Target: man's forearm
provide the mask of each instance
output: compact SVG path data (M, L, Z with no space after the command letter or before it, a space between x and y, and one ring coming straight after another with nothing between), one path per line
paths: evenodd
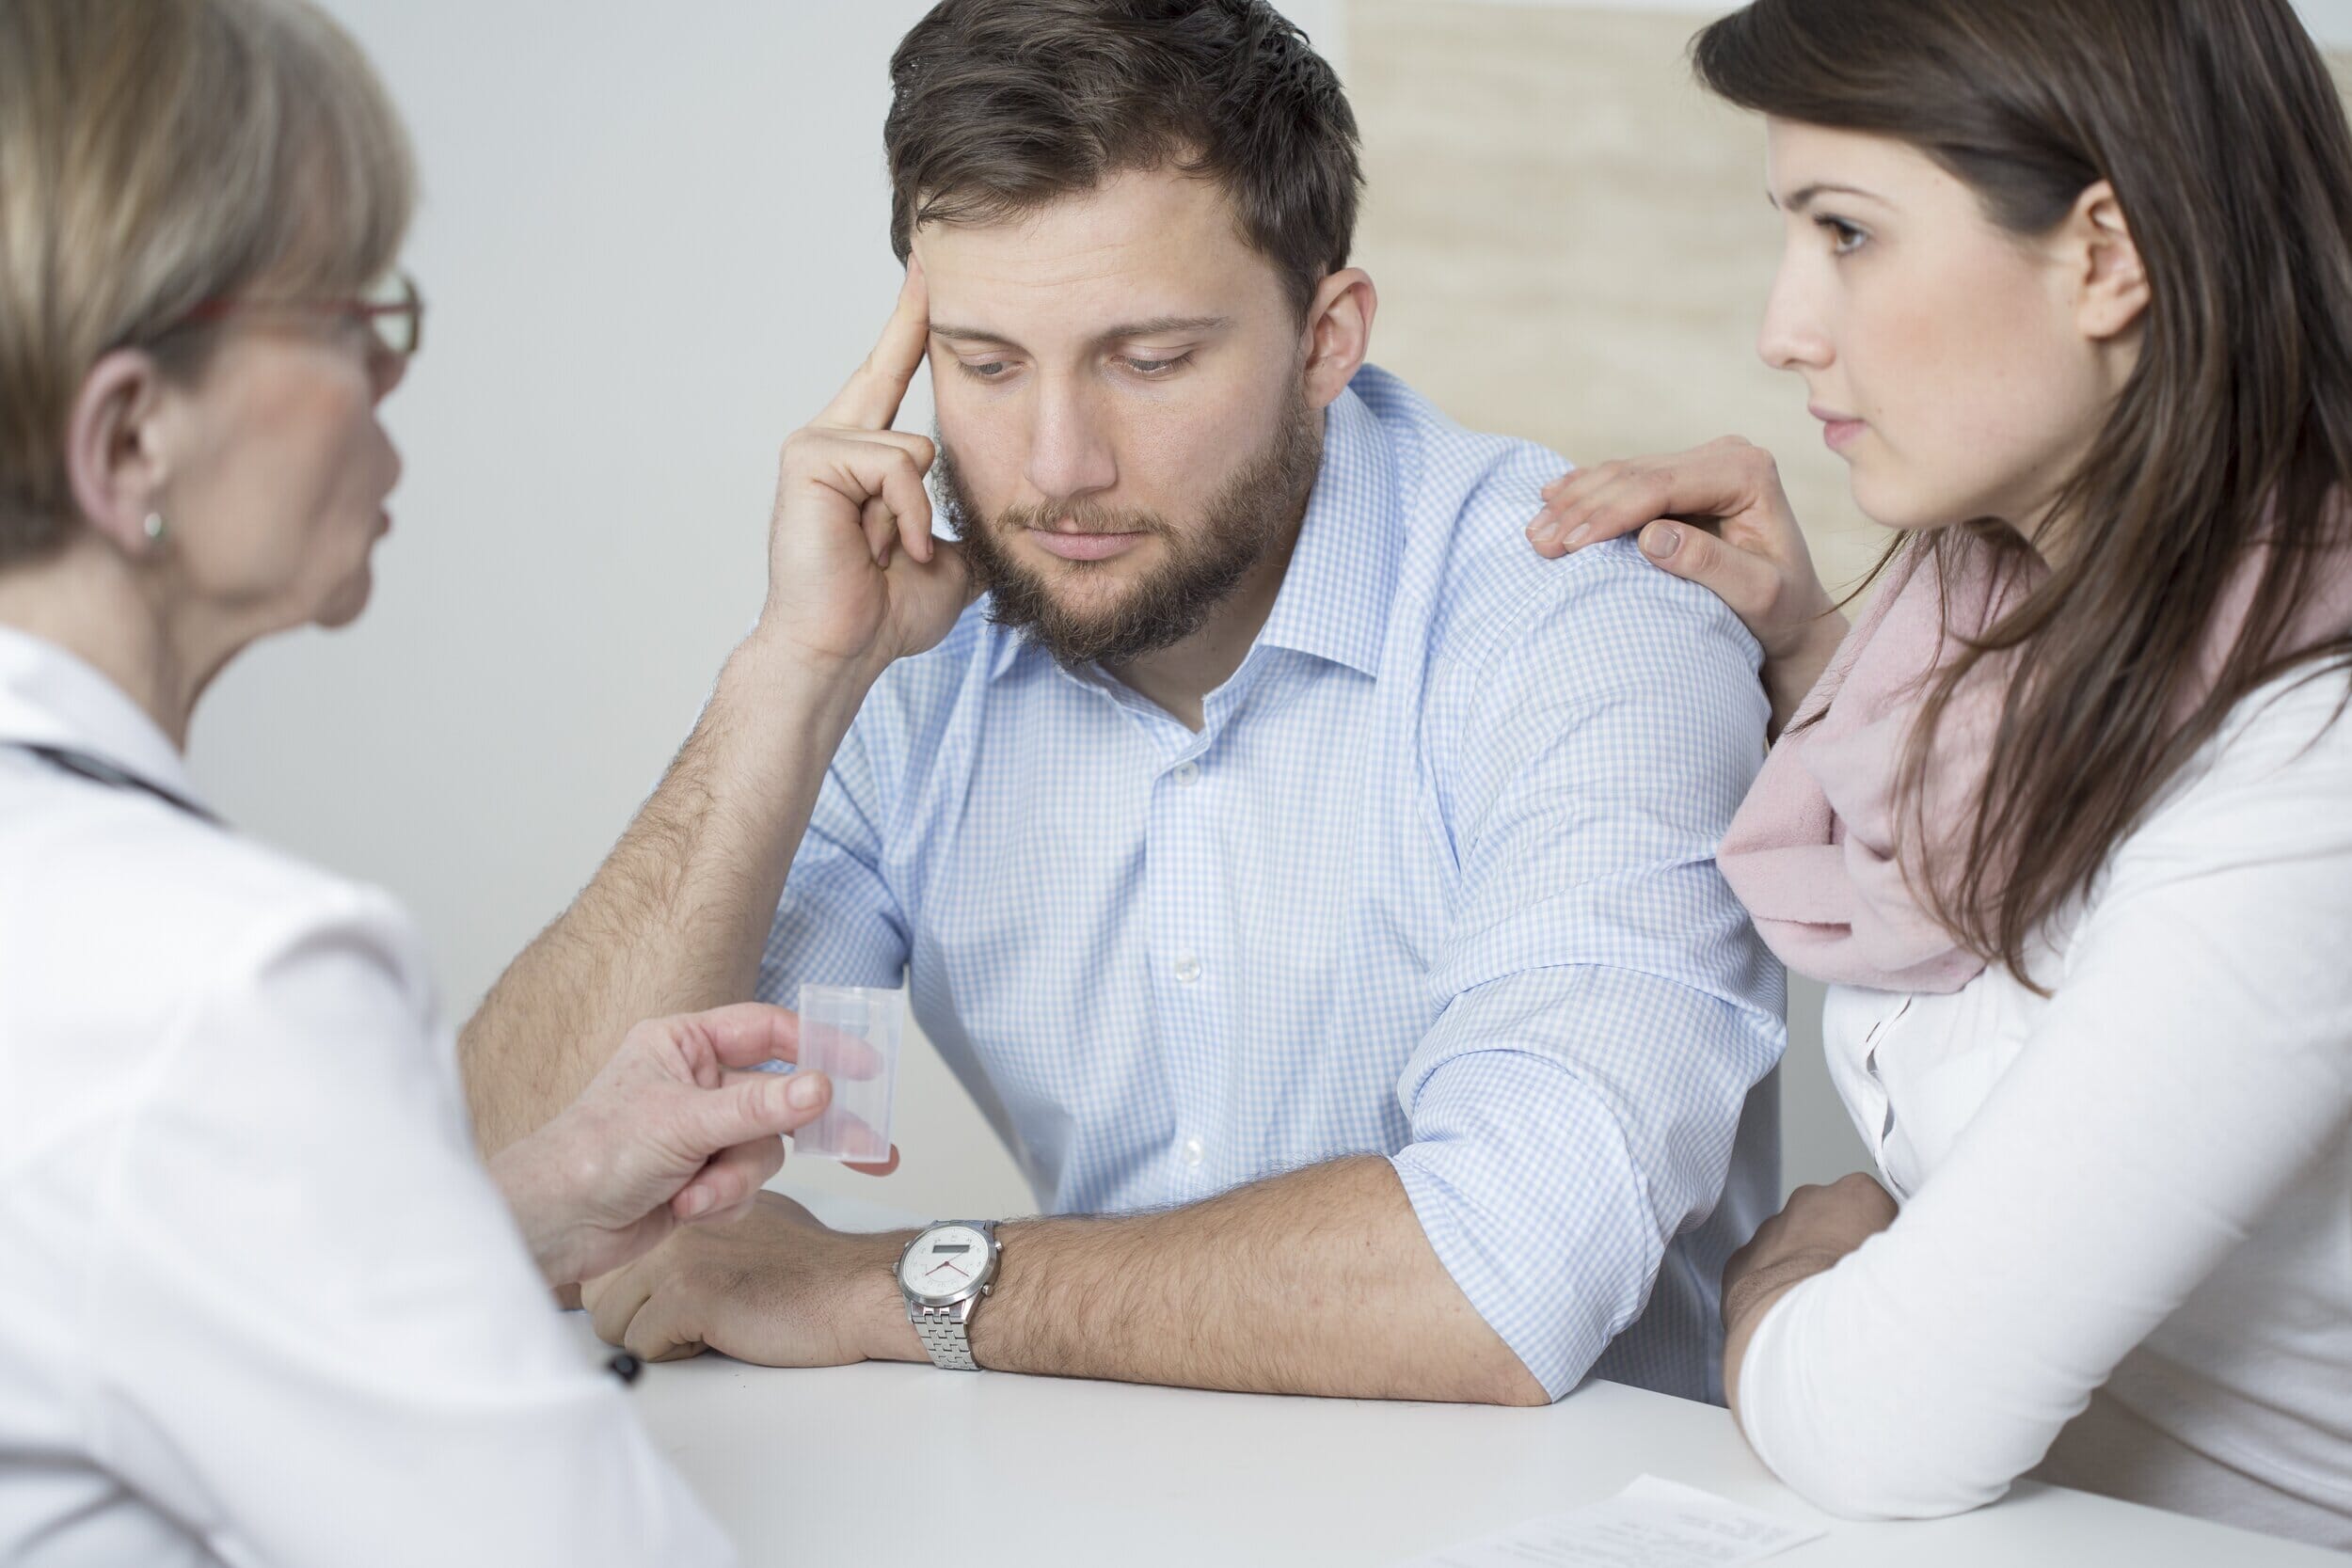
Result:
M1257 1392L1519 1404L1547 1403L1547 1392L1462 1293L1430 1246L1392 1165L1376 1156L1340 1161L1270 1179L1182 1210L1120 1217L1025 1222L1003 1228L1002 1274L993 1294L973 1315L974 1359L993 1370ZM879 1336L876 1354L918 1359L922 1352L903 1321Z
M637 1021L745 999L787 872L832 760L870 684L871 674L816 664L791 648L755 633L731 654L703 716L656 791L573 905L516 958L464 1030L459 1046L479 1144L487 1155L534 1130L577 1095Z

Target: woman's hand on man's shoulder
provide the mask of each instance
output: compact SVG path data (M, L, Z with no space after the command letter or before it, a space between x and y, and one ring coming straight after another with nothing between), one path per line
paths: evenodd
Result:
M1822 585L1770 452L1739 437L1727 436L1684 451L1608 462L1571 470L1544 488L1545 505L1527 529L1532 546L1551 558L1632 532L1645 557L1661 569L1708 588L1737 614L1763 648L1776 731L1820 673L1846 628L1843 616Z

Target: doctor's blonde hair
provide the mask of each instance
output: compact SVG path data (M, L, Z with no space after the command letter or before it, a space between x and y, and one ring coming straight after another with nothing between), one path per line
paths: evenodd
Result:
M116 348L146 347L174 378L199 376L215 329L186 323L199 305L264 289L279 297L358 291L395 261L414 207L415 175L406 135L374 71L344 30L306 0L0 0L0 568L55 550L76 522L62 449L72 406L91 368Z

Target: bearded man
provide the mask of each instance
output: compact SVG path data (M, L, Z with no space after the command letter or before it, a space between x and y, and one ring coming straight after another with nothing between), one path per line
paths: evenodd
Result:
M1772 1071L1785 1045L1780 980L1711 860L1763 752L1759 649L1714 597L1611 546L1545 562L1522 535L1561 460L1531 444L1464 432L1366 358L1377 296L1349 255L1359 182L1356 125L1334 73L1263 0L944 0L901 42L885 139L905 292L875 354L784 457L766 606L660 789L574 906L517 961L466 1034L477 1126L493 1148L552 1113L638 1017L751 996L791 1003L801 982L911 986L917 1020L1025 1165L1047 1218L874 1238L833 1232L778 1195L723 1232L687 1231L587 1292L601 1333L648 1357L711 1349L777 1366L878 1358L1244 1390L1514 1403L1556 1400L1588 1372L1717 1401L1720 1268L1778 1196ZM889 428L927 355L938 440ZM957 544L934 540L928 473Z

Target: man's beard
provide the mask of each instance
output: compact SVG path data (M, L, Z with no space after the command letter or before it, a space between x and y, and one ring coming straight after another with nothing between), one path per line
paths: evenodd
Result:
M977 583L991 594L991 620L1025 632L1065 666L1119 665L1174 645L1198 631L1255 568L1286 544L1304 509L1321 467L1321 425L1303 399L1294 402L1264 449L1231 479L1207 504L1198 528L1181 531L1157 514L1079 501L1057 507L1009 507L990 520L980 518L964 492L951 451L941 438L934 475L943 507ZM1066 520L1081 532L1148 533L1163 540L1168 558L1104 608L1078 609L1064 603L1045 575L1015 558L1009 542L1021 529L1052 527ZM1109 570L1104 562L1070 562L1059 569L1073 583Z

